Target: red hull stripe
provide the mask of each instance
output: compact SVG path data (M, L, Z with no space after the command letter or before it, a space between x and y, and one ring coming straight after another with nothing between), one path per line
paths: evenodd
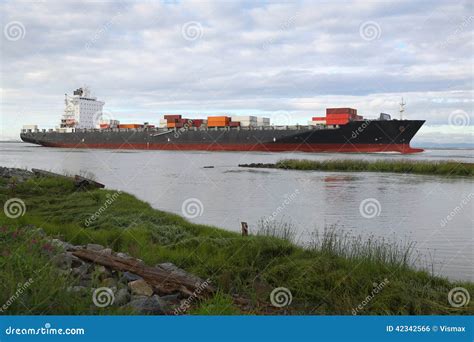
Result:
M345 144L316 144L312 145L304 144L299 145L293 144L265 144L247 145L237 144L233 145L229 144L224 145L214 144L146 144L148 143L139 144L135 143L113 144L102 143L98 144L92 144L82 143L78 144L56 143L42 143L46 146L54 147L75 148L113 149L129 149L152 150L178 150L187 151L191 150L208 151L256 151L279 152L350 152L354 153L383 152L416 153L424 151L423 149L413 148L406 144L359 144L355 145Z

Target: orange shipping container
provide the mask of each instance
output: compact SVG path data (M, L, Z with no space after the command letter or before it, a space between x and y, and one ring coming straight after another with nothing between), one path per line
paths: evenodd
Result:
M215 122L216 123L220 123L222 122L229 123L231 119L227 116L211 116L209 117L208 118L208 124L211 123Z
M133 129L134 128L141 128L144 126L140 124L119 124L118 127L119 128Z

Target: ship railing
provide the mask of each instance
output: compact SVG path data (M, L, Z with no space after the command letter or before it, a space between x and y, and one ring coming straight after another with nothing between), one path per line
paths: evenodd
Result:
M228 126L224 127L193 127L169 128L165 127L143 128L114 128L96 129L76 128L71 131L75 132L132 132L152 132L181 131L220 131L240 130L245 131L260 131L283 130L310 130L333 129L338 128L338 125L273 125L269 126L242 126L232 127Z

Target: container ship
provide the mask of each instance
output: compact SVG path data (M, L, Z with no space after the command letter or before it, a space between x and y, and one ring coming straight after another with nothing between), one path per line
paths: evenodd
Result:
M312 117L306 125L282 126L272 125L269 118L253 116L209 116L204 119L191 119L179 114L164 115L160 120L158 125L129 123L123 124L116 120L104 120L103 109L104 103L91 95L89 89L85 87L74 90L72 97L66 94L65 103L66 107L59 126L55 129L38 129L38 125L24 125L20 136L23 141L49 147L116 149L232 151L309 152L354 152L358 153L383 152L416 153L424 150L410 147L410 141L426 121L417 120L392 119L389 114L381 113L377 119L369 120L358 114L355 108L327 108L325 115ZM402 100L400 114L404 113Z

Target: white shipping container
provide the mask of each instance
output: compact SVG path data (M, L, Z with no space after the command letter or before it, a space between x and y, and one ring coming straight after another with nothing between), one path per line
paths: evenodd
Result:
M326 125L326 121L324 120L325 121L321 120L317 120L315 121L308 121L308 125L313 125L311 126L318 125Z
M242 120L244 121L239 121L242 128L243 127L247 127L252 126L250 127L255 127L257 126L257 122L255 121L248 121Z
M233 116L231 117L232 121L246 121L257 122L257 117L255 116Z
M270 118L259 117L258 116L257 121L258 126L269 126L270 124Z
M38 128L38 126L36 125L23 125L23 129L30 130L37 130Z

